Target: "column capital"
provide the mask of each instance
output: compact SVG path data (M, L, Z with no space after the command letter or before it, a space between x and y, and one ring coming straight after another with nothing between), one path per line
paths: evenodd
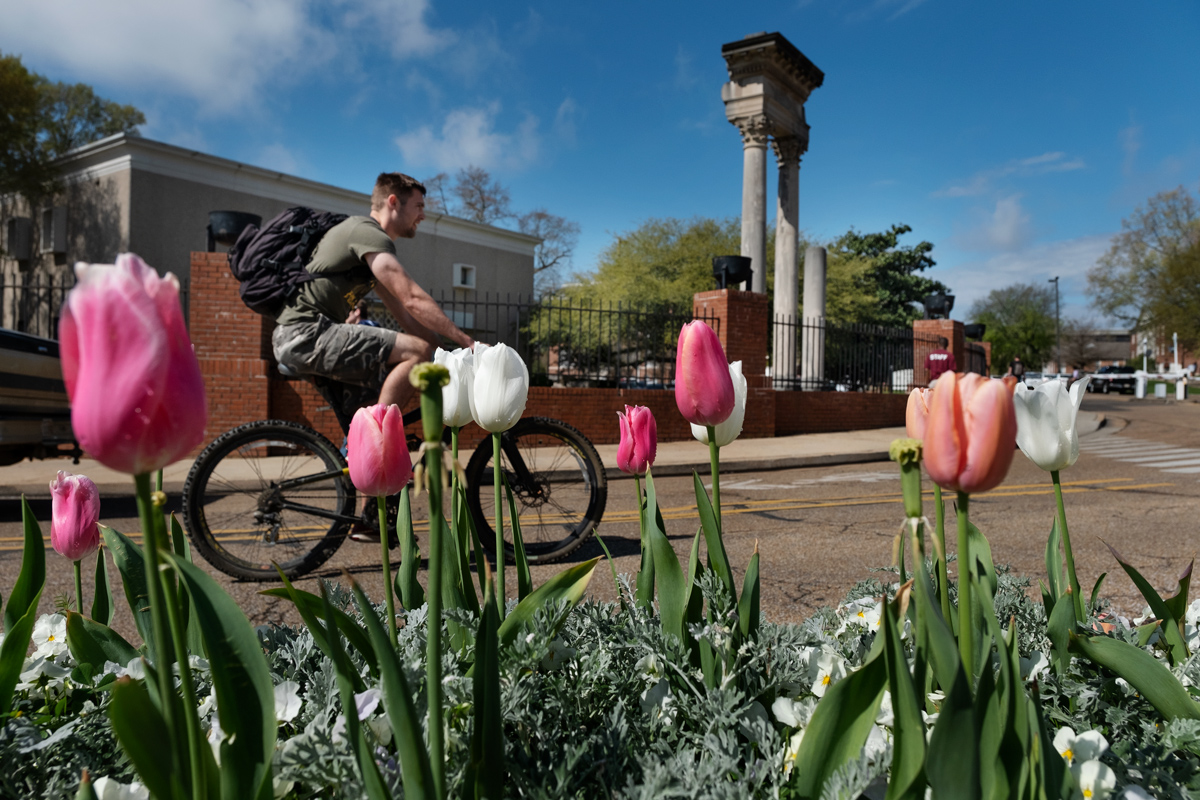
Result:
M775 161L781 169L792 164L800 164L800 158L808 149L808 143L797 136L778 136L771 140L771 147L775 152Z
M757 115L738 118L730 121L739 128L745 147L766 147L771 131L771 126L765 115Z

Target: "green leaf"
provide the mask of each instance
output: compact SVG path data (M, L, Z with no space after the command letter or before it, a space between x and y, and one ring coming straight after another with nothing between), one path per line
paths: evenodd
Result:
M1047 590L1051 599L1056 602L1063 594L1067 586L1067 580L1065 576L1063 557L1060 552L1061 540L1057 514L1055 514L1045 548L1045 564L1047 575ZM1052 605L1046 608L1048 618Z
M149 601L149 596L145 573L145 563L142 548L125 535L104 525L99 525L106 547L110 552L121 576L124 593L139 634L149 650L153 652L153 627Z
M1071 659L1069 649L1070 635L1075 631L1075 608L1069 594L1063 594L1054 606L1047 624L1047 635L1051 642L1053 655L1056 669L1061 676L1069 667Z
M470 575L470 556L473 538L471 532L472 522L463 486L457 480L454 485L454 535L458 553L459 578L462 594L469 611L476 616L482 611Z
M263 595L278 597L290 600L294 605L313 635L315 643L328 657L332 658L318 615L323 612L324 606L322 598L305 591L296 589L288 578L280 570L280 575L284 586L258 592ZM364 658L372 675L378 675L378 664L368 636L360 626L348 615L337 608L333 608L332 614L338 628L351 644Z
M738 604L739 612L740 631L744 637L753 638L757 636L760 619L760 605L759 555L756 543L755 549L747 568L744 578L742 593Z
M113 685L109 714L116 737L135 768L139 777L152 796L161 800L169 798L185 798L187 794L181 782L181 774L173 769L172 734L158 708L152 701L144 683L121 677Z
M191 611L190 599L182 606L182 617L186 631L186 642L189 653L198 655L203 652L203 643L199 628ZM194 563L186 535L173 512L170 517L170 522L173 545L176 555L190 563ZM182 597L187 598L186 593Z
M274 689L269 668L257 635L240 607L207 573L181 558L163 553L164 559L175 571L190 598L209 662L221 726L228 736L220 747L221 795L225 798L256 796L271 784L271 768L276 740Z
M658 595L659 611L663 632L677 637L682 642L686 642L684 624L684 619L690 592L678 559L665 533L658 508L653 479L648 471L646 475L647 510L645 516L648 522L647 529L653 556Z
M1172 666L1185 662L1190 655L1182 633L1182 614L1176 615L1174 609L1175 604L1166 602L1142 575L1111 546L1103 542L1137 587L1157 618L1163 622L1162 631L1163 637L1168 647L1168 656ZM1192 568L1190 564L1179 580L1179 591L1171 600L1175 600L1181 596L1186 598Z
M100 800L96 794L89 775L86 769L82 773L79 787L75 796L75 800Z
M972 523L968 522L968 545L971 554L977 563L978 577L985 582L990 596L994 598L998 585L998 580L995 569L989 542L979 529Z
M506 646L512 642L523 627L529 623L540 608L565 601L566 605L559 619L553 627L555 632L565 619L565 615L583 597L600 557L596 557L586 562L567 568L551 578L521 601L517 605L500 624L498 634L501 646Z
M652 607L655 590L655 578L653 554L650 544L648 530L646 497L643 493L639 493L638 501L639 505L640 563L636 584L636 604L648 609Z
M926 762L927 779L934 796L970 800L980 797L980 776L978 722L964 671L959 664L956 670L956 676L939 708L939 716L929 740Z
M4 631L11 631L20 619L24 618L32 605L35 610L45 583L45 541L38 523L26 499L22 496L22 514L24 541L21 567L8 599L8 603L4 611Z
M91 613L92 619L103 625L110 625L115 611L115 604L111 586L108 577L106 565L106 548L100 547L96 551L95 590Z
M433 780L429 757L424 744L421 719L416 713L410 689L394 647L374 608L359 585L352 582L353 591L379 665L384 707L394 734L402 773L405 799L422 800L433 795Z
M421 559L412 525L409 491L407 486L401 490L397 518L397 533L401 551L401 562L395 578L395 587L401 599L401 603L406 610L412 610L418 608L425 603L424 589L417 579Z
M1096 608L1099 593L1102 585L1107 576L1107 572L1101 574L1095 583L1091 592L1089 603L1089 610Z
M703 619L703 595L700 584L700 577L702 569L699 557L701 530L698 528L693 540L689 556L687 569L688 603L685 615L685 621L689 624L699 624Z
M794 785L797 796L804 798L819 798L825 783L832 773L851 760L859 757L875 720L888 679L886 659L876 657L842 680L832 685L820 700L806 729L793 767Z
M921 713L922 702L919 698L909 668L899 630L899 599L883 609L882 634L884 641L884 655L894 715L893 734L894 739L892 763L886 796L886 800L924 800L925 779L924 766L926 745L925 726Z
M464 781L464 796L478 800L498 800L504 795L505 775L505 746L501 700L499 656L500 640L498 633L501 626L494 593L488 580L487 600L484 606L476 639L475 665L473 671L474 720L469 760Z
M1178 589L1175 595L1164 599L1164 603L1171 612L1174 618L1180 621L1182 630L1182 622L1185 618L1188 605L1190 582L1194 565L1194 557L1178 580Z
M710 500L697 473L693 471L694 485L697 507L711 565L726 587L732 604L737 604L737 596L732 573L720 529ZM647 482L649 487L650 479L649 472L647 472Z
M40 589L32 599L25 614L6 629L6 635L0 645L0 714L6 714L11 710L14 690L19 678L27 652L37 614L41 593Z
M108 660L124 667L139 655L137 650L116 632L107 626L87 618L69 609L66 623L68 648L76 661L81 664L90 664L98 672Z
M1070 646L1073 651L1088 658L1123 678L1131 685L1167 719L1200 719L1200 707L1169 669L1153 656L1140 648L1113 638L1102 636L1072 636Z
M616 593L623 611L628 612L628 607L618 577L615 567L615 562L609 550L597 531L594 537L606 556L612 576Z
M506 476L502 471L502 481L505 490L513 535L514 553L518 583L518 596L520 600L525 599L532 590L532 581L520 529L519 517L514 498Z
M974 707L976 716L981 721L979 743L980 784L984 800L1007 800L1009 793L1008 776L1000 757L1005 721L1005 710L1001 705L996 685L993 661L990 653L985 660L977 688Z

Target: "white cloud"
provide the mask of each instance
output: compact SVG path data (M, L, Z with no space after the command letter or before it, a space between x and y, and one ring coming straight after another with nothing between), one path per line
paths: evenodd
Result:
M957 243L964 248L978 250L996 250L1007 252L1021 249L1032 236L1031 218L1021 205L1021 196L1017 194L1001 198L997 201L993 210L989 213L975 215L982 218L968 231L956 237Z
M1111 235L1095 235L1039 244L1018 252L1006 252L981 260L963 262L948 268L942 261L937 278L951 287L956 297L954 317L968 321L970 305L986 296L990 291L1017 283L1041 284L1059 275L1063 317L1087 315L1089 301L1085 294L1087 272L1109 248Z
M557 138L565 145L574 146L576 142L577 128L576 118L580 115L578 106L572 98L568 97L560 104L555 116L554 125L554 132Z
M295 175L301 173L301 162L289 148L280 143L275 143L262 149L254 163L263 168L291 175Z
M1135 172L1137 155L1141 147L1141 141L1142 127L1137 124L1131 124L1119 132L1119 137L1124 154L1123 171L1127 177Z
M126 0L116 5L84 0L62 0L52 3L5 3L4 50L24 54L26 63L43 72L48 65L71 70L91 82L166 89L192 96L209 108L228 111L245 108L260 98L265 87L279 80L293 81L360 49L359 45L367 40L386 41L397 58L426 56L445 46L454 37L449 32L436 30L424 23L427 0L337 0L332 5L312 0L297 3L290 0Z
M1026 177L1058 172L1074 171L1087 167L1082 158L1070 158L1066 153L1059 151L1050 151L1040 155L1012 160L1000 166L980 170L964 182L954 184L933 193L935 197L954 197L979 196L989 191L996 180L1010 176Z
M488 169L518 170L527 166L537 159L541 147L537 118L528 114L511 134L496 130L496 119L500 110L500 103L494 102L485 107L456 109L448 113L439 132L428 126L422 126L396 137L395 142L409 166L431 167L438 170L450 171L472 165Z

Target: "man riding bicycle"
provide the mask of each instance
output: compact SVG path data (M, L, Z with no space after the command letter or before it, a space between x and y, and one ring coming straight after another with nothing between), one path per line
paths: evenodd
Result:
M321 238L306 268L315 278L300 285L277 318L271 344L278 363L299 376L320 376L378 391L378 403L403 407L415 391L407 378L414 365L431 359L443 336L468 349L474 341L447 317L435 301L411 278L396 257L394 238L413 238L424 215L426 188L414 178L400 173L382 173L374 184L370 216L352 216L332 228ZM383 328L345 323L358 302L373 289L406 332L401 333Z
M352 216L326 231L305 268L315 278L302 284L280 312L272 338L274 357L290 373L304 377L323 377L378 393L378 403L403 408L415 390L408 378L414 365L431 359L443 336L463 347L471 348L474 340L449 320L435 301L411 278L396 257L394 238L413 238L424 215L426 188L414 178L400 173L384 173L378 176L372 195L370 216ZM380 327L348 323L357 304L373 289L406 332L402 333ZM367 525L356 525L350 538L378 542L378 533Z

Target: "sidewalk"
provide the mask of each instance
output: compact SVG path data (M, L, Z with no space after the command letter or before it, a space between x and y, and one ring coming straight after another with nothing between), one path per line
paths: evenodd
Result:
M740 439L721 449L721 471L730 473L886 461L891 441L906 435L903 426L870 430L811 434L765 439ZM133 483L130 476L107 468L92 460L84 459L77 465L67 458L41 461L26 461L0 468L0 500L17 499L23 494L30 498L49 499L49 484L58 470L87 475L96 483L101 496L133 496ZM695 470L703 474L709 470L708 448L693 440L659 444L654 469L655 476L686 475ZM192 461L180 461L164 470L164 490L170 494L180 494ZM617 444L596 446L610 480L624 476L616 467ZM1080 410L1077 427L1081 436L1093 433L1104 424L1104 415Z

